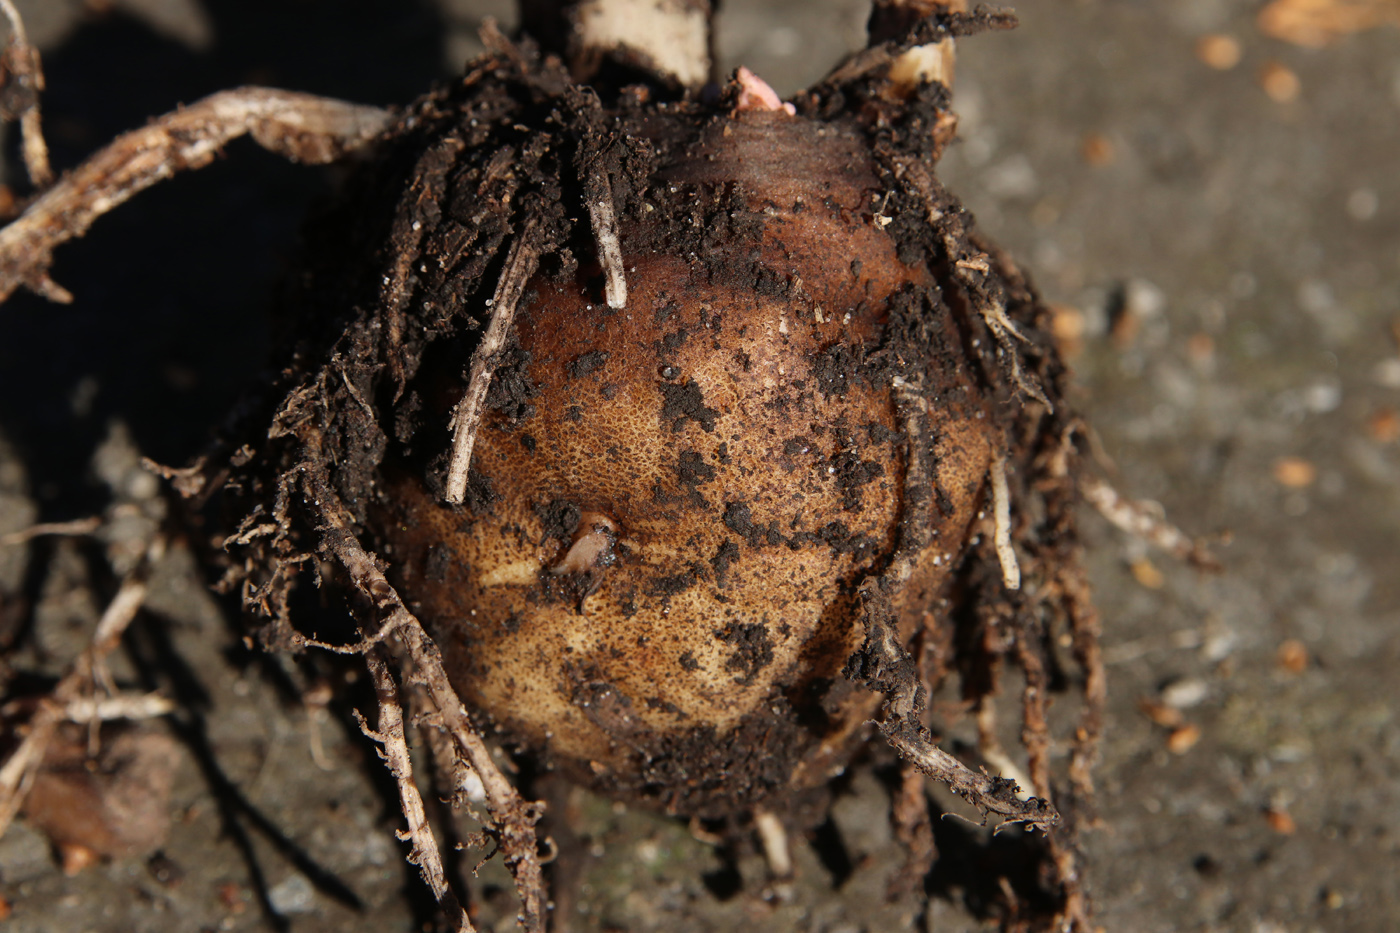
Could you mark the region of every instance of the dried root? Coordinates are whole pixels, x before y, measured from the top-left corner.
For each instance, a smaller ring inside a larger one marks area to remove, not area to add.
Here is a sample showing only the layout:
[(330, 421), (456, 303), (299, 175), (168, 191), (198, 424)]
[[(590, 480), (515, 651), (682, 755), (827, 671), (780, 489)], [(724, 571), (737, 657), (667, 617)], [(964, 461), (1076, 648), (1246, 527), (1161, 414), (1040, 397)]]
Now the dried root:
[(1204, 543), (1188, 536), (1168, 520), (1160, 504), (1150, 501), (1129, 499), (1104, 480), (1094, 476), (1081, 480), (1080, 487), (1085, 500), (1117, 528), (1203, 570), (1219, 570), (1221, 565)]
[(1021, 572), (1011, 540), (1010, 501), (1006, 475), (1005, 456), (999, 452), (993, 462), (990, 476), (994, 513), (994, 544), (1002, 572), (1004, 584), (1008, 590), (1019, 590), (1021, 582)]
[(102, 522), (101, 517), (93, 516), (88, 518), (56, 523), (40, 523), (0, 537), (0, 547), (14, 546), (27, 543), (35, 538), (47, 536), (69, 536), (78, 537), (90, 535), (100, 529)]
[(1010, 820), (1048, 828), (1059, 822), (1060, 816), (1045, 798), (1019, 799), (1016, 781), (974, 771), (938, 747), (930, 733), (920, 722), (927, 701), (913, 660), (899, 639), (888, 597), (881, 583), (871, 578), (861, 588), (866, 642), (844, 671), (847, 676), (887, 695), (886, 718), (878, 724), (882, 734), (904, 757), (925, 774), (941, 782), (985, 814), (996, 814)]
[(263, 147), (297, 161), (318, 164), (334, 161), (378, 136), (391, 116), (386, 110), (292, 92), (250, 87), (217, 93), (123, 135), (57, 182), (0, 232), (0, 302), (22, 285), (54, 301), (67, 304), (73, 296), (47, 276), (56, 247), (84, 234), (95, 220), (141, 191), (180, 171), (202, 168), (214, 160), (223, 146), (239, 136), (250, 135)]
[[(522, 900), (521, 926), (530, 933), (544, 930), (547, 898), (538, 854), (535, 827), (542, 804), (527, 804), (493, 761), (491, 754), (471, 723), (463, 704), (447, 679), (440, 652), (380, 569), (377, 561), (363, 547), (350, 529), (349, 516), (330, 484), (317, 454), (315, 434), (309, 434), (308, 453), (312, 459), (301, 469), (306, 493), (320, 516), (321, 547), (326, 556), (338, 562), (379, 619), (378, 628), (367, 638), (376, 645), (367, 655), (380, 697), (382, 734), (392, 737), (395, 720), (402, 735), (402, 713), (383, 661), (381, 641), (392, 631), (404, 653), (398, 660), (402, 679), (423, 685), (456, 749), (482, 782), (490, 814), (488, 829), (502, 850)], [(387, 758), (399, 784), (409, 822), (415, 860), (432, 890), (454, 918), (461, 912), (442, 875), (441, 858), (431, 833), (426, 831), (420, 798), (416, 811), (408, 812), (417, 791), (412, 785), (411, 763), (385, 744)]]
[[(144, 718), (169, 712), (169, 704), (159, 698), (127, 696), (113, 693), (110, 688), (111, 680), (105, 669), (105, 659), (120, 643), (123, 634), (137, 615), (148, 593), (147, 578), (153, 565), (164, 552), (165, 539), (159, 535), (148, 543), (141, 561), (127, 576), (99, 620), (87, 647), (47, 697), (41, 699), (29, 721), (27, 734), (0, 770), (0, 836), (4, 833), (23, 805), (59, 724), (65, 720), (77, 720), (95, 724), (108, 718)], [(100, 699), (95, 693), (105, 688), (109, 696)]]
[(627, 301), (627, 288), (612, 192), (610, 182), (605, 172), (596, 172), (588, 175), (585, 181), (587, 206), (605, 277), (605, 300), (608, 306), (616, 310), (625, 309)]
[(528, 222), (511, 249), (490, 305), (490, 322), (473, 357), (467, 389), (453, 416), (453, 443), (443, 498), (450, 504), (462, 504), (466, 495), (472, 451), (488, 390), (513, 325), (515, 314), (526, 284), (537, 269), (542, 251), (534, 223)]
[(42, 131), (39, 95), (44, 89), (44, 78), (38, 50), (30, 44), (24, 24), (12, 0), (0, 0), (0, 11), (10, 23), (11, 33), (4, 52), (0, 54), (0, 116), (7, 120), (18, 119), (21, 127), (21, 151), (31, 183), (41, 190), (52, 184), (54, 177)]
[(379, 708), (378, 730), (371, 729), (361, 717), (360, 724), (365, 735), (382, 746), (381, 755), (394, 777), (400, 793), (400, 805), (409, 827), (404, 836), (413, 846), (408, 860), (417, 866), (445, 914), (462, 933), (472, 933), (475, 928), (447, 882), (440, 851), (427, 816), (414, 776), (409, 749), (405, 736), (403, 712), (397, 688), (382, 649), (375, 649), (364, 655), (376, 691)]

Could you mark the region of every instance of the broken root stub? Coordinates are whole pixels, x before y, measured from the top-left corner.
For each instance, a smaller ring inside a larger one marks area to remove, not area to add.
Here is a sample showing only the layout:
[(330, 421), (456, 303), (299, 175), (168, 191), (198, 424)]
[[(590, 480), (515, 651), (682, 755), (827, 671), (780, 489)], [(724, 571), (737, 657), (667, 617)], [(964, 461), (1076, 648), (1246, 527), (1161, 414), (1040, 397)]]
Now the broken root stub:
[[(781, 807), (796, 793), (819, 790), (858, 748), (870, 718), (903, 755), (987, 812), (1054, 827), (1043, 677), (1057, 633), (1071, 633), (1084, 690), (1084, 726), (1071, 738), (1078, 788), (1094, 756), (1101, 678), (1074, 530), (1077, 463), (1047, 311), (1010, 261), (975, 235), (970, 218), (931, 172), (948, 127), (947, 90), (934, 82), (893, 93), (880, 66), (847, 75), (774, 109), (736, 85), (709, 103), (657, 86), (578, 88), (558, 63), (496, 41), (497, 51), (410, 108), (376, 142), (378, 156), (312, 232), (305, 264), (288, 297), (298, 328), (283, 360), (282, 399), (270, 431), (248, 430), (257, 455), (233, 464), (228, 500), (247, 517), (231, 542), (273, 643), (298, 643), (286, 596), (311, 552), (335, 559), (357, 587), (364, 634), (394, 629), (412, 649), (410, 668), (441, 666), (433, 699), (474, 771), (503, 783), (476, 731), (491, 725), (526, 753), (603, 792), (685, 816), (720, 817)], [(1026, 670), (1025, 719), (1033, 798), (939, 750), (927, 730), (923, 682), (906, 648), (917, 638), (950, 647), (931, 688), (958, 672), (966, 698), (991, 696), (1003, 661)], [(499, 788), (490, 811), (523, 891), (540, 904), (528, 808)], [(1059, 827), (1049, 845), (1059, 918), (1084, 923), (1072, 835)]]

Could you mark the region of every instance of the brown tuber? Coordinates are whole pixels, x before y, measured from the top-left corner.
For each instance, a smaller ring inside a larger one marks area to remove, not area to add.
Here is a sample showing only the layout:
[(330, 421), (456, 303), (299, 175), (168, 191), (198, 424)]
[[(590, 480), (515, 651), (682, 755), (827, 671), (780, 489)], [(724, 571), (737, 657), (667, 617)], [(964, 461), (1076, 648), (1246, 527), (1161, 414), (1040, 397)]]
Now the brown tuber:
[[(221, 130), (292, 140), (306, 159), (357, 149), (366, 157), (341, 196), (309, 229), (305, 262), (284, 296), (290, 321), (277, 379), (193, 468), (165, 472), (187, 496), (220, 489), (238, 524), (228, 539), (232, 571), (270, 646), (365, 652), (381, 709), (375, 737), (397, 779), (417, 862), (461, 930), (472, 927), (449, 889), (412, 772), (399, 693), (429, 704), (419, 722), (444, 734), (460, 790), (470, 769), (486, 792), (486, 822), (517, 878), (525, 929), (541, 929), (545, 911), (534, 825), (538, 815), (496, 767), (483, 733), (614, 797), (738, 825), (762, 807), (769, 844), (777, 812), (844, 769), (875, 724), (906, 761), (898, 822), (912, 836), (928, 814), (915, 768), (939, 779), (982, 811), (1044, 829), (1045, 882), (1055, 922), (1083, 929), (1087, 910), (1074, 856), (1076, 826), (1090, 793), (1104, 682), (1074, 527), (1080, 425), (1062, 402), (1064, 376), (1046, 309), (1011, 260), (983, 240), (932, 171), (955, 126), (949, 100), (952, 37), (1011, 23), (1009, 17), (921, 0), (876, 3), (870, 47), (787, 104), (744, 68), (722, 88), (696, 89), (690, 40), (668, 49), (566, 43), (561, 55), (487, 31), (488, 54), (395, 117), (310, 98), (265, 115), (267, 91), (232, 92), (230, 99), (264, 106)], [(59, 184), (6, 233), (34, 255), (0, 246), (0, 289), (48, 289), (48, 252), (102, 212)], [(346, 584), (359, 631), (330, 645), (292, 614), (290, 594), (309, 566)], [(982, 756), (970, 767), (937, 748), (927, 695), (954, 679), (978, 720)], [(1067, 647), (1084, 700), (1064, 773), (1051, 782), (1050, 677), (1071, 666), (1055, 646)], [(1006, 663), (1020, 667), (1024, 772), (997, 743), (991, 707)], [(676, 0), (677, 13), (702, 41), (709, 4)], [(627, 31), (627, 18), (599, 19), (595, 2), (569, 28)], [(173, 133), (172, 116), (144, 132)], [(928, 832), (916, 859), (933, 859)]]
[[(878, 217), (884, 191), (859, 128), (792, 117), (783, 111), (703, 112), (677, 106), (618, 136), (623, 145), (653, 152), (645, 176), (623, 179), (616, 200), (633, 204), (620, 228), (627, 305), (612, 309), (595, 287), (601, 269), (583, 264), (573, 275), (536, 274), (516, 315), (511, 368), (496, 375), (521, 387), (514, 398), (501, 388), (477, 435), (472, 460), (482, 494), (466, 509), (445, 508), (421, 469), (395, 462), (371, 524), (402, 590), (433, 628), (465, 700), (574, 775), (618, 794), (655, 796), (674, 812), (720, 815), (826, 779), (843, 762), (882, 698), (843, 679), (840, 671), (863, 642), (858, 585), (891, 565), (904, 523), (929, 529), (892, 601), (906, 642), (941, 595), (988, 493), (987, 477), (1001, 440), (991, 400), (963, 347), (957, 318), (937, 305), (937, 282), (924, 263), (905, 264)], [(904, 489), (908, 444), (897, 386), (915, 387), (905, 405), (927, 403), (928, 489)], [(445, 424), (459, 383), (432, 367), (423, 419)]]
[[(681, 815), (729, 818), (786, 805), (842, 771), (875, 722), (904, 757), (985, 812), (1047, 828), (1055, 825), (1046, 726), (1050, 631), (1069, 635), (1088, 696), (1061, 800), (1087, 798), (1101, 693), (1094, 625), (1073, 533), (1076, 422), (1060, 403), (1062, 374), (1045, 309), (1010, 260), (978, 238), (965, 212), (930, 171), (953, 129), (946, 86), (904, 62), (956, 33), (1003, 24), (997, 17), (940, 13), (855, 59), (787, 105), (746, 71), (713, 95), (686, 94), (621, 66), (579, 87), (555, 59), (499, 39), (464, 79), (416, 102), (379, 140), (377, 160), (312, 232), (307, 266), (287, 299), (301, 320), (270, 439), (234, 478), (248, 514), (234, 548), (244, 555), (249, 603), (271, 617), (269, 644), (303, 645), (285, 605), (305, 544), (292, 503), (303, 494), (324, 555), (344, 566), (363, 597), (362, 634), (373, 643), (415, 616), (433, 633), (448, 678), (476, 725), (599, 791)], [(1003, 658), (1023, 667), (1029, 788), (962, 763), (936, 748), (925, 698), (955, 670), (971, 703), (990, 704)], [(1083, 917), (1070, 834), (1047, 838), (1059, 915)]]

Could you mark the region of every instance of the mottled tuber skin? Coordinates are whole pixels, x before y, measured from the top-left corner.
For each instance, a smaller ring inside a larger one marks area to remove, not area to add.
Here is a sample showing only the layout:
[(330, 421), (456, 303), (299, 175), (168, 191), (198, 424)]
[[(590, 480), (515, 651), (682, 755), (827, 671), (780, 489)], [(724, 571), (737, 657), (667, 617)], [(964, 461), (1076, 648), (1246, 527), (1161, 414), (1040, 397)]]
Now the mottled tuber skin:
[[(639, 208), (621, 225), (628, 298), (624, 309), (608, 308), (597, 289), (597, 268), (532, 279), (516, 321), (513, 379), (528, 387), (528, 415), (503, 396), (478, 433), (472, 467), (491, 494), (469, 512), (442, 506), (421, 473), (399, 466), (385, 485), (378, 536), (399, 580), (436, 633), (459, 689), (474, 707), (575, 776), (618, 794), (654, 798), (672, 811), (718, 815), (824, 781), (841, 765), (882, 699), (845, 681), (840, 672), (863, 641), (855, 588), (889, 565), (908, 514), (918, 512), (934, 531), (895, 602), (907, 638), (942, 592), (979, 507), (997, 437), (954, 313), (939, 307), (926, 344), (898, 344), (891, 323), (916, 295), (937, 295), (929, 269), (902, 262), (878, 215), (883, 192), (862, 133), (761, 109), (697, 119), (688, 111), (646, 128), (660, 152)], [(935, 487), (912, 502), (904, 487), (906, 443), (891, 381), (926, 377)], [(703, 261), (678, 249), (699, 219), (684, 205), (720, 203), (730, 235), (710, 246)], [(447, 421), (452, 394), (439, 390), (431, 418)]]

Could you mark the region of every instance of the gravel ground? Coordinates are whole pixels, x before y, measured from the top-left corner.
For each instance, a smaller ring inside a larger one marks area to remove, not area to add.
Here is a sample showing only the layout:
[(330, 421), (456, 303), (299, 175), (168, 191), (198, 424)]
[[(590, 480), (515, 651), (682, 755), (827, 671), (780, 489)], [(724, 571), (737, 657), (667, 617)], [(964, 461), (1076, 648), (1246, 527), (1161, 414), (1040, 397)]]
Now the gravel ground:
[[(1175, 522), (1195, 534), (1231, 533), (1221, 574), (1204, 575), (1126, 539), (1093, 514), (1084, 516), (1110, 671), (1109, 734), (1100, 771), (1102, 827), (1088, 839), (1088, 877), (1106, 930), (1389, 931), (1400, 925), (1400, 737), (1393, 672), (1400, 659), (1400, 171), (1400, 30), (1380, 27), (1313, 50), (1262, 35), (1255, 1), (1024, 0), (1021, 29), (962, 42), (956, 94), (963, 135), (939, 171), (988, 231), (1027, 265), (1078, 347), (1079, 400), (1120, 488), (1161, 502)], [(235, 144), (221, 163), (141, 196), (62, 253), (54, 275), (78, 297), (68, 308), (19, 297), (0, 309), (0, 532), (104, 512), (113, 520), (100, 540), (50, 539), (0, 550), (0, 640), (21, 644), (3, 671), (13, 689), (60, 670), (85, 641), (133, 541), (162, 511), (135, 456), (184, 462), (254, 374), (270, 325), (262, 313), (307, 205), (330, 190), (327, 177)], [(319, 658), (299, 667), (247, 654), (186, 546), (160, 561), (149, 605), (114, 673), (177, 697), (182, 710), (150, 734), (176, 737), (168, 838), (159, 856), (111, 860), (65, 878), (41, 833), (20, 821), (0, 841), (0, 886), (12, 930), (415, 929), (433, 916), (391, 836), (396, 814), (371, 750), (346, 724), (344, 705), (362, 701), (352, 670)], [(34, 0), (19, 4), (46, 58), (46, 121), (58, 166), (68, 167), (113, 135), (179, 103), (238, 83), (267, 83), (376, 103), (404, 102), (473, 54), (480, 17), (514, 18), (509, 2), (324, 0)], [(850, 775), (829, 825), (813, 840), (796, 840), (797, 879), (789, 890), (769, 886), (756, 856), (728, 862), (683, 826), (556, 788), (582, 850), (576, 929), (890, 930), (911, 928), (915, 904), (882, 896), (895, 866), (878, 753)], [(787, 93), (818, 77), (862, 35), (859, 3), (730, 1), (719, 31), (727, 62), (744, 62)], [(972, 864), (940, 864), (927, 928), (959, 931), (985, 925), (987, 881)], [(474, 884), (484, 927), (511, 928), (505, 876), (491, 864)], [(942, 821), (940, 848), (986, 855), (999, 844), (958, 822)], [(321, 683), (340, 687), (328, 710), (301, 698)]]

